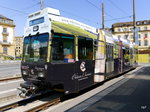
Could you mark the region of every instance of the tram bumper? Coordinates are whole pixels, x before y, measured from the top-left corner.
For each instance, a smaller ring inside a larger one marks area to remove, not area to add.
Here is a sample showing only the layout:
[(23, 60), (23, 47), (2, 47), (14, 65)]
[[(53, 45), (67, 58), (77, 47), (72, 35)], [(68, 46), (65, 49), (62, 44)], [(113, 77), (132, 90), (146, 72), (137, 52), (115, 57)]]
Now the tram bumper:
[(22, 83), (21, 82), (20, 87), (17, 88), (18, 92), (17, 90), (17, 95), (24, 98), (27, 97), (29, 97), (33, 95), (34, 93), (35, 95), (38, 89), (38, 87), (32, 83), (30, 82), (24, 82), (26, 83)]

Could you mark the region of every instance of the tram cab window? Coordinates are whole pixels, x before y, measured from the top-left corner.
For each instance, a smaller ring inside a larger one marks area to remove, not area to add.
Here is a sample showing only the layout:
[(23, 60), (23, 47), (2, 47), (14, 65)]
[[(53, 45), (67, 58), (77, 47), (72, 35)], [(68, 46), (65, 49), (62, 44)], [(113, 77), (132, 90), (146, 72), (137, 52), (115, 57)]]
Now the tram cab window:
[(41, 35), (28, 36), (24, 38), (23, 54), (23, 61), (26, 62), (46, 62), (47, 56), (47, 50), (49, 35), (47, 34), (39, 34)]
[(92, 60), (93, 58), (93, 39), (83, 37), (79, 37), (78, 40), (78, 59), (81, 60), (83, 59), (88, 60)]
[(51, 44), (52, 48), (52, 62), (57, 63), (65, 63), (74, 62), (74, 37), (70, 35), (54, 34), (53, 37), (52, 42), (52, 46)]

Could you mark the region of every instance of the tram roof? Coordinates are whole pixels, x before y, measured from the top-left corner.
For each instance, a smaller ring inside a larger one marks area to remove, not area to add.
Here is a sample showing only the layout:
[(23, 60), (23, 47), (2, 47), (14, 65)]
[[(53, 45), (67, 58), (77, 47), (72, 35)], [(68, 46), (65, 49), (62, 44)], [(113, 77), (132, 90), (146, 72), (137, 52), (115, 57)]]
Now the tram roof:
[(81, 28), (80, 27), (69, 24), (67, 24), (62, 22), (54, 21), (53, 19), (52, 24), (52, 30), (57, 33), (69, 34), (72, 35), (86, 37), (90, 38), (97, 39), (97, 35), (92, 33), (93, 32), (90, 32)]

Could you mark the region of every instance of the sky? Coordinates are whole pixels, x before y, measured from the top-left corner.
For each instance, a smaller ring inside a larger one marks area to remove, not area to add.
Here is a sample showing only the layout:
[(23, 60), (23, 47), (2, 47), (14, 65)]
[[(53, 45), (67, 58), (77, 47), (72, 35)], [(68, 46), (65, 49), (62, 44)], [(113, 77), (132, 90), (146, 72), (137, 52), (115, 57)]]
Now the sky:
[[(105, 27), (109, 27), (110, 28), (112, 24), (119, 22), (125, 22), (132, 21), (133, 19), (133, 8), (132, 10), (133, 4), (133, 0), (44, 0), (44, 8), (49, 7), (54, 8), (60, 10), (61, 16), (69, 18), (74, 19), (83, 23), (87, 24), (96, 28), (101, 28), (102, 19), (102, 5), (100, 4), (104, 3), (105, 21)], [(0, 14), (14, 20), (16, 26), (15, 29), (15, 36), (23, 36), (24, 28), (26, 24), (27, 15), (36, 11), (40, 10), (40, 3), (39, 5), (40, 0), (0, 0)], [(150, 16), (149, 12), (150, 8), (150, 0), (136, 0), (136, 19), (137, 21), (142, 20), (150, 20)]]

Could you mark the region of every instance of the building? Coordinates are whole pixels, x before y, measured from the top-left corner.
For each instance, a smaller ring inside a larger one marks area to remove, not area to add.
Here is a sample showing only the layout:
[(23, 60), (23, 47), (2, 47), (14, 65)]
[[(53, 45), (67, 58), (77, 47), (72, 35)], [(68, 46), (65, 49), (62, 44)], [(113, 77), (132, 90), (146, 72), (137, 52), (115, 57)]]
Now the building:
[(19, 36), (18, 36), (16, 37), (15, 38), (15, 56), (17, 57), (21, 57), (22, 56), (23, 44), (23, 37)]
[(12, 60), (15, 56), (15, 51), (14, 36), (14, 30), (15, 26), (14, 21), (4, 16), (0, 15), (0, 59), (11, 58)]
[[(137, 38), (138, 41), (137, 42), (139, 46), (139, 49), (142, 50), (149, 50), (150, 48), (150, 20), (146, 20), (142, 21), (137, 21), (136, 24), (137, 29), (138, 33), (135, 35), (138, 35)], [(129, 40), (133, 42), (133, 22), (124, 22), (120, 23), (116, 23), (112, 25), (112, 33), (114, 34), (120, 38), (128, 39)]]

